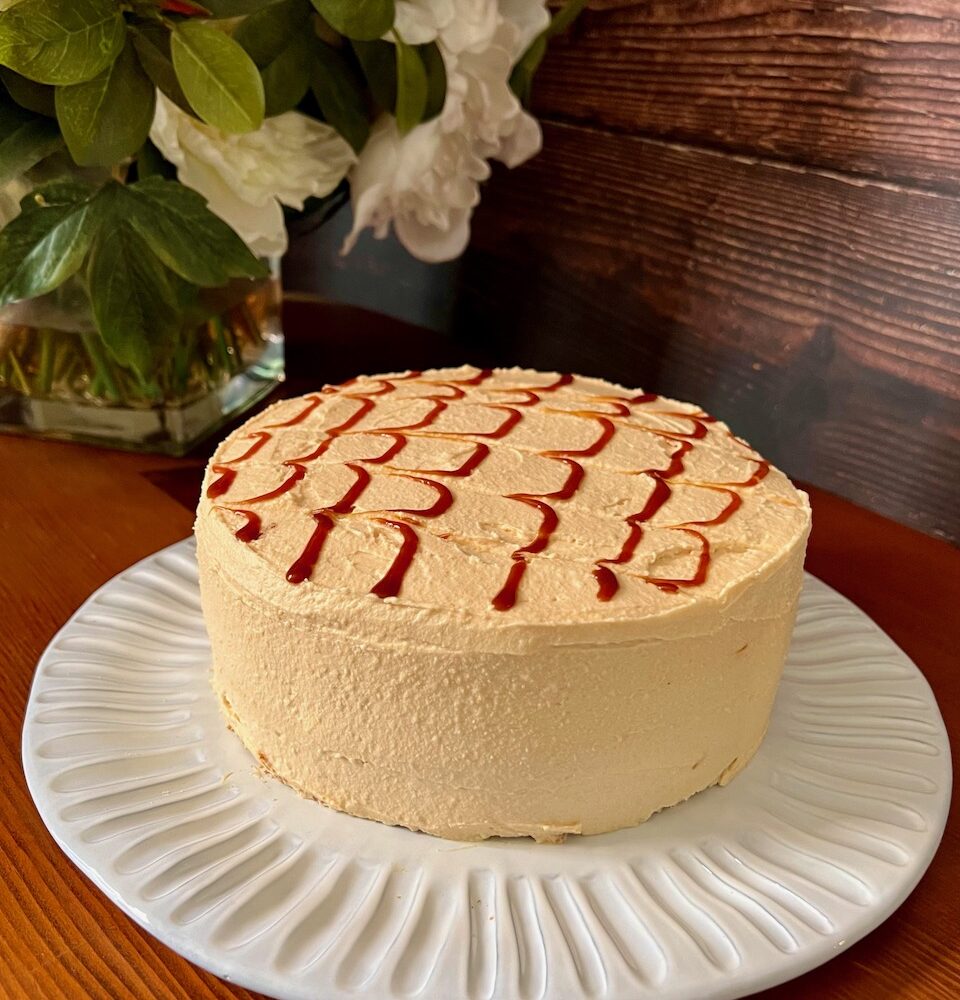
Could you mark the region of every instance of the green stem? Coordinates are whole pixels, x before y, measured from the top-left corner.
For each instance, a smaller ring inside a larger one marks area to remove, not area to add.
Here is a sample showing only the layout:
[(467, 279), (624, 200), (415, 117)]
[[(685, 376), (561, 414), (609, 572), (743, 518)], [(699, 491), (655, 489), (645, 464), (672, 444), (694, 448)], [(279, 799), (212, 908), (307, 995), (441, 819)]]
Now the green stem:
[(80, 364), (80, 358), (72, 353), (66, 353), (67, 361), (64, 370), (59, 377), (68, 392), (72, 395), (74, 392), (73, 380)]
[(97, 334), (93, 333), (82, 333), (82, 340), (95, 369), (95, 376), (91, 383), (90, 392), (95, 396), (103, 394), (110, 402), (120, 402), (121, 395), (115, 379), (110, 367), (105, 347)]
[(219, 359), (220, 370), (219, 374), (225, 373), (229, 374), (231, 370), (231, 361), (225, 337), (223, 321), (218, 317), (215, 317), (209, 321), (215, 333), (213, 337)]
[(22, 393), (27, 396), (31, 396), (30, 386), (25, 374), (15, 353), (11, 352), (9, 358), (16, 380), (19, 381)]
[(52, 349), (52, 331), (46, 327), (39, 331), (40, 347), (40, 357), (36, 385), (38, 394), (45, 397), (49, 394), (53, 379), (53, 365), (54, 357)]
[(223, 326), (230, 362), (230, 370), (231, 374), (236, 374), (241, 370), (242, 365), (240, 349), (235, 329), (232, 322), (228, 319)]
[(0, 324), (0, 360), (3, 360), (13, 349), (17, 335), (18, 329), (5, 324)]
[(184, 339), (178, 346), (175, 367), (175, 377), (178, 394), (182, 395), (186, 393), (192, 365), (197, 349), (197, 329), (194, 325), (184, 332)]
[(138, 395), (146, 401), (152, 403), (159, 399), (162, 394), (157, 380), (154, 378), (147, 379), (141, 373), (135, 372), (135, 383)]
[(71, 335), (62, 335), (56, 344), (54, 351), (53, 371), (52, 380), (55, 385), (62, 381), (71, 361), (76, 358), (76, 343), (72, 341)]

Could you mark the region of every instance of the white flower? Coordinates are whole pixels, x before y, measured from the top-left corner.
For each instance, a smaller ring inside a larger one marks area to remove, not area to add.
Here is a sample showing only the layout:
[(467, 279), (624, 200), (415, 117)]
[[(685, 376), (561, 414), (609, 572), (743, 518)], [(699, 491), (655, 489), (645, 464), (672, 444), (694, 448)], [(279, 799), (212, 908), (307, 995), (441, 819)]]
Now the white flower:
[(429, 262), (449, 260), (463, 253), (469, 238), (469, 221), (472, 210), (479, 200), (478, 182), (490, 174), (486, 161), (474, 153), (466, 136), (458, 132), (443, 132), (439, 120), (418, 125), (405, 136), (400, 136), (393, 116), (383, 115), (376, 122), (351, 178), (354, 218), (354, 226), (345, 243), (344, 252), (351, 250), (361, 229), (372, 227), (377, 238), (385, 237), (392, 221), (399, 240), (412, 255)]
[[(395, 20), (393, 28), (407, 44), (424, 44), (436, 40), (441, 27), (448, 25), (453, 20), (456, 10), (455, 6), (456, 0), (397, 0)], [(387, 33), (386, 40), (393, 41), (393, 34)]]
[[(450, 53), (457, 53), (468, 50), (482, 51), (489, 43), (499, 22), (496, 0), (399, 0), (396, 6), (395, 30), (407, 44), (421, 44), (436, 40), (441, 48)], [(392, 41), (394, 37), (389, 33), (385, 38)]]
[(150, 137), (167, 159), (177, 167), (179, 181), (205, 196), (212, 211), (227, 223), (241, 236), (255, 254), (266, 256), (282, 254), (288, 245), (281, 204), (300, 209), (308, 196), (322, 197), (334, 190), (356, 159), (351, 146), (330, 126), (293, 111), (267, 119), (257, 131), (238, 135), (228, 134), (193, 118), (158, 92), (156, 112)]
[(516, 62), (537, 36), (546, 29), (550, 21), (550, 15), (545, 4), (534, 0), (499, 0), (499, 8), (502, 15), (518, 29), (512, 60)]
[(398, 32), (406, 41), (437, 41), (447, 70), (447, 96), (441, 115), (401, 136), (391, 115), (378, 120), (350, 178), (355, 223), (343, 249), (349, 252), (362, 229), (372, 227), (377, 238), (386, 236), (392, 223), (400, 241), (412, 255), (431, 262), (451, 259), (462, 253), (468, 242), (471, 213), (479, 200), (479, 183), (489, 176), (488, 158), (496, 158), (513, 168), (539, 151), (542, 139), (538, 123), (524, 111), (509, 86), (510, 71), (519, 55), (548, 20), (544, 0), (423, 0), (400, 0), (397, 6)]

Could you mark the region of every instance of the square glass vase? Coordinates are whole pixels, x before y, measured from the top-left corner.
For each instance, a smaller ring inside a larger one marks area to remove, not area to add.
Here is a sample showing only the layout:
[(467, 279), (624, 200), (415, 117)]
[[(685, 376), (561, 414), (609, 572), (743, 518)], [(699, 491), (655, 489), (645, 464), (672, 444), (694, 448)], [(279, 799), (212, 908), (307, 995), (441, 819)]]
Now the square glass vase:
[(138, 451), (180, 456), (268, 395), (284, 377), (283, 337), (280, 319), (281, 293), (278, 268), (274, 263), (272, 277), (258, 281), (235, 282), (225, 288), (203, 291), (205, 321), (185, 324), (147, 381), (113, 359), (95, 329), (86, 295), (80, 285), (69, 282), (51, 294), (0, 308), (0, 432), (54, 438)]

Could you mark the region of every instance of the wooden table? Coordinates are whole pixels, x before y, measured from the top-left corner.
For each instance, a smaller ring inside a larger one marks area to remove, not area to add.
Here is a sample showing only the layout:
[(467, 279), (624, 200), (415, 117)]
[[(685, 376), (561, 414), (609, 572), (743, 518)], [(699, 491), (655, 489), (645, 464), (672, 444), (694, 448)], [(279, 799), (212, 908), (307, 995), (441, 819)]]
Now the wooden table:
[[(0, 783), (0, 997), (184, 998), (251, 997), (187, 962), (152, 938), (95, 890), (60, 853), (32, 805), (20, 767), (20, 730), (35, 663), (56, 629), (93, 590), (136, 560), (188, 535), (202, 458), (175, 460), (0, 436), (0, 601), (4, 662), (0, 702), (3, 779)], [(818, 490), (811, 490), (815, 522), (807, 568), (861, 606), (908, 652), (932, 684), (957, 749), (960, 744), (960, 555), (948, 544), (917, 533)], [(960, 956), (955, 939), (960, 923), (960, 819), (954, 802), (943, 845), (917, 890), (883, 926), (823, 967), (763, 995), (780, 1000), (859, 998), (865, 1000), (960, 997)], [(328, 368), (316, 381), (343, 377)]]

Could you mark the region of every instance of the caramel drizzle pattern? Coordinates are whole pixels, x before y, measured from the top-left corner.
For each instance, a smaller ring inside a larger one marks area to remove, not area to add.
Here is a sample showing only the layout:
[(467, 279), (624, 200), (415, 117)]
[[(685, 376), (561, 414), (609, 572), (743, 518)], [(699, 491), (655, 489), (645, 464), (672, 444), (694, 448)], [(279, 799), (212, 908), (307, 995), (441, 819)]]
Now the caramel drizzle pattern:
[(564, 411), (573, 415), (594, 420), (600, 425), (600, 432), (596, 440), (586, 448), (542, 451), (539, 455), (563, 463), (569, 469), (566, 481), (560, 489), (549, 493), (534, 494), (526, 493), (511, 494), (507, 498), (537, 509), (541, 515), (541, 524), (536, 536), (530, 543), (515, 550), (511, 556), (512, 563), (505, 582), (492, 601), (493, 608), (499, 611), (509, 611), (516, 603), (520, 586), (532, 556), (541, 553), (546, 550), (559, 524), (559, 516), (554, 507), (545, 501), (550, 500), (566, 501), (571, 499), (580, 487), (585, 474), (583, 467), (575, 458), (595, 457), (610, 443), (617, 429), (607, 415), (590, 411)]
[[(401, 549), (385, 575), (370, 591), (382, 598), (396, 596), (420, 542), (413, 525), (421, 523), (416, 518), (439, 517), (453, 505), (453, 491), (430, 476), (467, 477), (490, 455), (490, 445), (474, 441), (472, 454), (458, 468), (422, 470), (420, 475), (404, 472), (393, 474), (430, 487), (437, 496), (427, 508), (396, 508), (382, 513), (397, 515), (397, 519), (377, 517), (373, 520), (400, 531)], [(305, 421), (324, 401), (324, 396), (334, 393), (359, 401), (357, 409), (343, 422), (327, 430), (322, 441), (311, 453), (282, 462), (291, 470), (279, 487), (264, 494), (234, 502), (238, 504), (256, 504), (272, 499), (292, 489), (306, 474), (307, 464), (321, 457), (338, 437), (351, 431), (377, 404), (373, 398), (394, 391), (396, 382), (420, 378), (420, 373), (414, 372), (400, 378), (379, 380), (380, 388), (353, 393), (341, 391), (355, 384), (356, 379), (307, 398), (307, 406), (287, 420), (265, 426), (269, 429), (289, 427)], [(372, 479), (368, 470), (358, 463), (344, 463), (355, 475), (355, 481), (334, 505), (312, 512), (315, 527), (302, 553), (286, 572), (290, 583), (299, 583), (309, 578), (338, 517), (353, 513), (356, 504)], [(382, 454), (357, 460), (367, 464), (385, 464), (397, 456), (408, 443), (408, 435), (429, 428), (447, 407), (449, 401), (465, 398), (466, 392), (461, 386), (477, 386), (492, 375), (491, 370), (484, 370), (469, 379), (432, 381), (425, 383), (449, 391), (443, 395), (435, 393), (413, 398), (429, 400), (433, 405), (424, 417), (410, 424), (370, 429), (358, 433), (388, 437), (392, 442)], [(241, 455), (213, 468), (218, 477), (207, 489), (208, 497), (220, 496), (229, 489), (236, 475), (235, 466), (250, 457), (272, 437), (270, 433), (263, 431), (256, 433), (257, 443)], [(261, 521), (255, 512), (232, 507), (223, 508), (245, 516), (246, 522), (234, 533), (239, 540), (249, 542), (260, 537)], [(495, 430), (470, 435), (474, 437), (503, 438), (521, 418), (519, 411), (492, 403), (488, 408), (506, 412), (506, 417)]]
[[(678, 442), (678, 447), (671, 455), (666, 469), (647, 468), (638, 472), (653, 479), (653, 489), (643, 508), (625, 519), (629, 532), (617, 557), (597, 561), (593, 573), (598, 585), (597, 598), (601, 601), (610, 601), (619, 590), (619, 579), (611, 566), (629, 564), (644, 534), (644, 525), (652, 519), (672, 496), (671, 482), (685, 472), (685, 458), (694, 449), (694, 442), (707, 436), (707, 423), (713, 423), (717, 419), (703, 413), (691, 414), (676, 412), (657, 411), (657, 415), (683, 418), (691, 421), (693, 428), (689, 433), (649, 429), (655, 436)], [(677, 593), (681, 587), (701, 586), (706, 580), (710, 561), (710, 544), (705, 535), (695, 528), (723, 524), (742, 506), (742, 496), (727, 487), (750, 487), (760, 482), (769, 471), (769, 462), (754, 459), (758, 468), (746, 481), (737, 483), (703, 483), (689, 484), (727, 495), (728, 500), (723, 509), (712, 518), (661, 527), (665, 530), (681, 532), (698, 539), (700, 549), (697, 565), (690, 578), (667, 578), (639, 574), (640, 578), (667, 593)], [(612, 397), (609, 401), (621, 401), (629, 406), (651, 402), (651, 393), (634, 397)]]
[[(300, 555), (287, 571), (287, 580), (295, 585), (309, 578), (338, 519), (351, 513), (373, 478), (365, 466), (390, 463), (409, 443), (409, 434), (472, 441), (474, 452), (456, 469), (406, 470), (390, 474), (431, 487), (437, 496), (429, 507), (362, 512), (400, 534), (400, 548), (386, 573), (370, 591), (380, 598), (397, 597), (419, 545), (420, 518), (437, 518), (451, 507), (455, 498), (448, 487), (430, 476), (467, 477), (480, 467), (490, 454), (490, 446), (473, 438), (504, 439), (523, 418), (520, 408), (540, 405), (543, 394), (554, 392), (574, 381), (566, 374), (546, 386), (496, 389), (513, 397), (507, 404), (480, 404), (507, 415), (492, 432), (435, 433), (427, 430), (447, 408), (449, 402), (466, 397), (462, 386), (478, 386), (493, 374), (485, 369), (469, 379), (422, 380), (420, 371), (379, 381), (379, 388), (346, 393), (358, 381), (354, 379), (306, 397), (307, 405), (285, 421), (270, 424), (246, 436), (254, 442), (240, 455), (211, 467), (217, 478), (207, 488), (208, 497), (220, 497), (229, 490), (238, 472), (235, 466), (254, 456), (273, 436), (269, 431), (301, 424), (331, 395), (357, 400), (359, 406), (345, 421), (325, 431), (323, 441), (310, 453), (281, 463), (290, 470), (279, 486), (263, 494), (216, 508), (241, 515), (245, 521), (234, 533), (244, 543), (260, 538), (262, 521), (257, 513), (234, 505), (262, 503), (288, 492), (306, 476), (307, 464), (319, 458), (345, 433), (387, 437), (392, 442), (382, 454), (345, 463), (356, 478), (336, 503), (311, 513), (316, 526)], [(600, 426), (597, 439), (584, 449), (552, 449), (537, 454), (565, 465), (568, 472), (563, 487), (548, 493), (514, 493), (504, 497), (535, 509), (542, 519), (535, 538), (511, 553), (511, 564), (506, 580), (491, 602), (495, 610), (506, 611), (514, 606), (531, 557), (546, 551), (561, 519), (550, 501), (568, 501), (577, 493), (586, 473), (578, 458), (596, 457), (610, 442), (618, 429), (612, 419), (633, 417), (632, 407), (658, 401), (657, 394), (644, 393), (633, 396), (593, 396), (589, 401), (610, 406), (612, 411), (562, 410), (564, 414), (593, 420)], [(619, 590), (619, 578), (611, 567), (629, 564), (644, 534), (644, 527), (671, 497), (673, 481), (685, 471), (685, 460), (697, 440), (703, 440), (715, 418), (701, 412), (652, 411), (651, 415), (689, 420), (693, 428), (687, 432), (644, 427), (650, 434), (678, 443), (665, 469), (644, 469), (635, 473), (652, 478), (654, 487), (643, 508), (624, 519), (629, 531), (618, 556), (596, 561), (594, 571), (600, 601), (610, 601)], [(662, 526), (666, 530), (682, 532), (696, 538), (700, 546), (697, 567), (690, 578), (666, 578), (633, 574), (670, 594), (705, 582), (710, 561), (710, 542), (697, 528), (725, 523), (740, 507), (743, 498), (730, 487), (748, 488), (760, 482), (769, 470), (769, 463), (755, 458), (756, 471), (744, 482), (687, 484), (725, 494), (729, 500), (719, 514), (709, 519)], [(354, 431), (354, 427), (377, 406), (375, 398), (395, 391), (397, 382), (414, 380), (447, 391), (409, 398), (433, 403), (427, 414), (411, 424)], [(740, 445), (750, 447), (727, 431)]]

